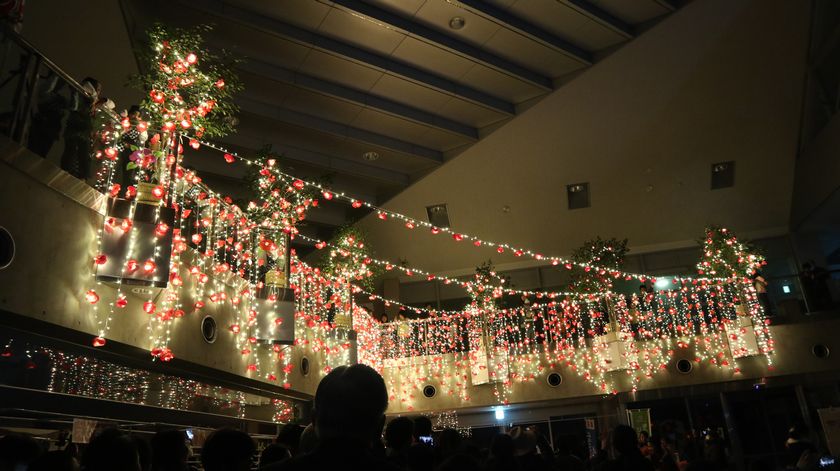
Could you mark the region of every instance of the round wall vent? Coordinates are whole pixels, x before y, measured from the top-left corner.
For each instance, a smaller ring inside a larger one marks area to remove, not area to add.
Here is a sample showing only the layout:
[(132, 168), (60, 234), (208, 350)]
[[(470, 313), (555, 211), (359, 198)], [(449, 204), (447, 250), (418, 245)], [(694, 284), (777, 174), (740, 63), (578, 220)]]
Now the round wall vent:
[(546, 380), (549, 386), (552, 387), (557, 387), (562, 383), (563, 379), (561, 375), (559, 373), (555, 372), (551, 372), (551, 373), (547, 375)]
[(217, 325), (213, 317), (208, 315), (203, 318), (201, 322), (201, 330), (203, 339), (208, 343), (214, 343), (217, 338)]
[(308, 358), (304, 356), (301, 360), (300, 366), (301, 374), (304, 376), (308, 376), (308, 375), (310, 371), (310, 362)]
[(830, 349), (826, 345), (822, 344), (815, 344), (812, 348), (812, 352), (814, 356), (820, 359), (824, 359), (830, 357)]
[(693, 366), (692, 362), (686, 359), (681, 359), (676, 362), (676, 368), (680, 373), (684, 374), (688, 374), (693, 370)]
[(15, 254), (15, 242), (10, 232), (0, 225), (0, 269), (4, 269), (11, 265)]
[(423, 393), (425, 397), (430, 398), (434, 397), (436, 394), (436, 388), (432, 385), (426, 385), (423, 389)]

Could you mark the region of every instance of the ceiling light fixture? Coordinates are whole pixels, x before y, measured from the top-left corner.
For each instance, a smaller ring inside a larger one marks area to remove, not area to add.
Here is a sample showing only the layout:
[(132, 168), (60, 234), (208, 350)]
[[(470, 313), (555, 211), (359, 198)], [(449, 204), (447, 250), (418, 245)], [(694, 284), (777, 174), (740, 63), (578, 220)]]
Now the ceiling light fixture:
[(463, 17), (457, 16), (454, 17), (449, 20), (449, 26), (451, 29), (458, 30), (462, 29), (465, 25), (466, 21)]
[(378, 160), (380, 156), (377, 152), (373, 151), (369, 151), (362, 154), (363, 159), (367, 161), (374, 161)]

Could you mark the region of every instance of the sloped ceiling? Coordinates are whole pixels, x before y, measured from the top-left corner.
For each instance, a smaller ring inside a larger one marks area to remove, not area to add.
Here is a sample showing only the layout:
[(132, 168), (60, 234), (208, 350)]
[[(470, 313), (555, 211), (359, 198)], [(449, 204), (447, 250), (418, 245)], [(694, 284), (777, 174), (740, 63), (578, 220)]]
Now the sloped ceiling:
[[(211, 47), (231, 50), (244, 59), (239, 67), (246, 91), (238, 98), (241, 109), (239, 132), (224, 141), (229, 148), (249, 153), (270, 143), (293, 173), (306, 177), (328, 176), (334, 188), (380, 203), (392, 197), (423, 175), (445, 163), (647, 28), (678, 7), (673, 0), (333, 0), (286, 0), (278, 1), (238, 0), (122, 0), (123, 13), (135, 44), (142, 44), (144, 30), (156, 20), (174, 26), (214, 23), (215, 30), (206, 38)], [(207, 181), (237, 196), (244, 196), (239, 182), (245, 170), (217, 164), (201, 158), (189, 163), (207, 174)], [(324, 205), (312, 213), (305, 232), (323, 238), (349, 220), (345, 210)]]

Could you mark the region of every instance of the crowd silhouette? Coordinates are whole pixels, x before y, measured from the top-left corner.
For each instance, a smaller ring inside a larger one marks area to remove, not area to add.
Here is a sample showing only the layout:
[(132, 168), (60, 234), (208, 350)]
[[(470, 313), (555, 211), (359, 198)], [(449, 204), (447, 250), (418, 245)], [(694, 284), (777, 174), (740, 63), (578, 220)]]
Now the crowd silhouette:
[[(246, 432), (232, 429), (218, 429), (206, 437), (200, 452), (201, 467), (206, 471), (245, 471), (254, 469), (284, 471), (348, 470), (461, 471), (674, 471), (711, 471), (745, 468), (729, 467), (713, 444), (680, 459), (671, 440), (655, 438), (624, 425), (617, 426), (599, 452), (587, 457), (575, 455), (578, 436), (557, 436), (553, 445), (534, 428), (514, 427), (507, 432), (494, 435), (488, 449), (481, 449), (452, 429), (434, 432), (429, 417), (396, 417), (385, 424), (388, 393), (382, 377), (367, 365), (339, 366), (323, 378), (316, 391), (311, 424), (306, 427), (289, 424), (280, 429), (274, 444), (264, 447), (258, 457), (256, 443)], [(185, 430), (160, 430), (149, 441), (116, 428), (108, 428), (96, 433), (81, 452), (72, 444), (62, 450), (43, 452), (33, 439), (9, 434), (0, 439), (0, 471), (44, 470), (65, 471), (190, 471), (190, 447)], [(819, 469), (816, 448), (808, 441), (808, 431), (800, 426), (791, 429), (786, 443), (782, 469), (803, 471)], [(747, 469), (761, 471), (777, 469), (765, 461), (756, 460)]]

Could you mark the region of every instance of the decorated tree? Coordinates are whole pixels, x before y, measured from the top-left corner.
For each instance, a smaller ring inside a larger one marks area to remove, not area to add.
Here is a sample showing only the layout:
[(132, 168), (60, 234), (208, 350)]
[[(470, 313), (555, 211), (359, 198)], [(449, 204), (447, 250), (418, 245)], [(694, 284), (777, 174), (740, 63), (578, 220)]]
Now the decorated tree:
[(614, 276), (614, 271), (619, 271), (627, 253), (627, 239), (620, 240), (615, 238), (605, 239), (597, 237), (586, 242), (572, 253), (572, 260), (578, 264), (572, 272), (570, 289), (574, 292), (584, 294), (594, 294), (606, 292), (612, 289)]
[(705, 238), (699, 241), (703, 251), (701, 258), (697, 265), (697, 269), (699, 274), (711, 277), (734, 278), (748, 278), (765, 263), (765, 259), (758, 249), (747, 242), (740, 242), (736, 236), (728, 229), (717, 226), (708, 226), (705, 231)]
[(247, 215), (254, 225), (252, 236), (256, 238), (257, 251), (256, 256), (257, 269), (255, 273), (258, 278), (265, 276), (265, 283), (270, 286), (286, 286), (285, 269), (287, 262), (286, 251), (289, 238), (298, 232), (297, 225), (305, 219), (306, 211), (317, 204), (314, 193), (298, 181), (285, 179), (280, 172), (280, 156), (273, 153), (269, 145), (258, 151), (255, 161), (256, 165), (251, 165), (245, 179), (255, 198), (247, 203)]
[(472, 299), (471, 306), (486, 310), (490, 310), (507, 306), (504, 298), (505, 292), (505, 288), (510, 288), (509, 277), (499, 275), (496, 271), (492, 260), (488, 260), (476, 267), (472, 283), (467, 284), (467, 289)]
[(246, 180), (256, 199), (248, 203), (247, 212), (250, 219), (255, 222), (260, 230), (266, 233), (276, 233), (283, 232), (293, 234), (297, 233), (297, 224), (304, 220), (308, 210), (318, 204), (317, 197), (311, 186), (305, 186), (301, 180), (293, 180), (282, 177), (280, 172), (281, 168), (280, 160), (281, 156), (273, 153), (270, 146), (266, 146), (258, 152), (255, 160), (256, 164), (251, 166), (246, 176)]
[(149, 125), (151, 129), (157, 131), (190, 133), (198, 137), (216, 138), (225, 136), (234, 131), (235, 115), (239, 110), (231, 98), (242, 87), (232, 67), (233, 63), (226, 55), (220, 56), (212, 53), (204, 48), (203, 35), (213, 29), (209, 26), (203, 25), (189, 29), (169, 29), (160, 24), (155, 24), (148, 32), (148, 47), (138, 54), (142, 73), (134, 77), (132, 83), (146, 94), (140, 106), (150, 117)]
[(330, 249), (323, 260), (322, 271), (327, 277), (345, 281), (368, 290), (372, 289), (375, 279), (379, 274), (379, 267), (371, 262), (373, 252), (367, 242), (364, 232), (355, 226), (349, 225), (341, 228), (333, 238)]

